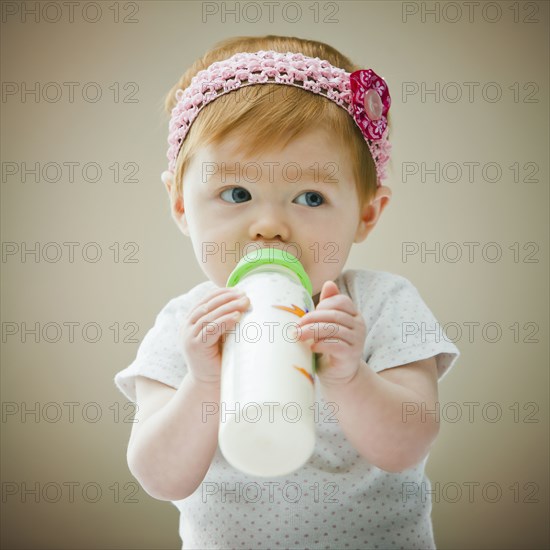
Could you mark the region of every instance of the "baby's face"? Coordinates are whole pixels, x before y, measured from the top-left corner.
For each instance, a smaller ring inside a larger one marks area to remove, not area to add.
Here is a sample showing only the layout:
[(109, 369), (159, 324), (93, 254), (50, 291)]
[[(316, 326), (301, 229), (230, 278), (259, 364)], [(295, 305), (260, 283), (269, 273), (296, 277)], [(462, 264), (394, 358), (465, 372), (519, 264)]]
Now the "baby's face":
[(179, 222), (183, 232), (191, 238), (195, 254), (208, 278), (220, 286), (225, 286), (229, 275), (243, 255), (260, 247), (275, 247), (286, 251), (299, 259), (311, 279), (314, 296), (320, 292), (323, 282), (333, 280), (341, 273), (353, 242), (359, 242), (366, 237), (361, 219), (360, 205), (348, 158), (327, 131), (317, 129), (297, 137), (282, 151), (263, 153), (253, 158), (245, 158), (239, 151), (239, 140), (234, 138), (200, 149), (190, 162), (183, 179), (183, 203), (184, 213)]

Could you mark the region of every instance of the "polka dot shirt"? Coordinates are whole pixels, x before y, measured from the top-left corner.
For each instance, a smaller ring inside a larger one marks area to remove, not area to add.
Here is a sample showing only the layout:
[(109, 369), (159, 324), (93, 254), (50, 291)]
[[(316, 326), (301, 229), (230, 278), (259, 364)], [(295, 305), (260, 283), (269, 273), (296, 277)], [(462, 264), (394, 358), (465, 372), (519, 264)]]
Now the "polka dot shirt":
[[(431, 518), (431, 483), (425, 473), (426, 458), (414, 467), (398, 473), (386, 472), (369, 463), (349, 443), (334, 417), (334, 406), (323, 399), (319, 383), (315, 383), (316, 417), (316, 445), (312, 456), (302, 468), (286, 476), (269, 478), (249, 476), (231, 467), (218, 449), (202, 484), (187, 498), (173, 503), (180, 511), (179, 532), (185, 549), (400, 549), (435, 549)], [(368, 330), (364, 348), (364, 359), (375, 372), (435, 356), (440, 381), (459, 357), (459, 351), (439, 329), (439, 324), (414, 287), (407, 279), (391, 273), (368, 270), (347, 270), (335, 280), (341, 293), (349, 295), (363, 315)], [(139, 375), (152, 378), (177, 389), (187, 371), (178, 336), (178, 329), (187, 311), (203, 296), (215, 288), (214, 283), (207, 281), (195, 287), (188, 293), (171, 300), (158, 315), (153, 327), (144, 338), (133, 363), (115, 375), (115, 384), (129, 400), (135, 401), (135, 378)]]

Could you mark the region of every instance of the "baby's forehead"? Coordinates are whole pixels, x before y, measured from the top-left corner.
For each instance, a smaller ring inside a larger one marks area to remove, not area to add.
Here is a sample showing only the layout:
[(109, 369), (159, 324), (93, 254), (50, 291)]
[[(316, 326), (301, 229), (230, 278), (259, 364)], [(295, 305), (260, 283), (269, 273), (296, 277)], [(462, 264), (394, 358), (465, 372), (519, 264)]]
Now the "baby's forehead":
[(232, 164), (247, 165), (252, 166), (258, 164), (275, 168), (287, 164), (295, 163), (303, 168), (311, 166), (321, 170), (327, 164), (329, 170), (335, 165), (344, 167), (349, 164), (349, 151), (325, 130), (315, 128), (285, 140), (278, 139), (274, 145), (268, 144), (261, 145), (250, 143), (244, 135), (235, 133), (198, 148), (194, 156), (201, 162), (223, 163), (226, 167)]
[(262, 150), (254, 155), (247, 155), (239, 147), (239, 141), (223, 142), (209, 145), (198, 150), (189, 168), (195, 179), (200, 175), (200, 182), (244, 182), (251, 183), (278, 182), (291, 184), (317, 184), (321, 186), (351, 182), (353, 178), (351, 163), (345, 159), (335, 147), (321, 148), (318, 140), (309, 141), (301, 139), (289, 143), (287, 147)]
[(227, 182), (244, 184), (285, 183), (289, 185), (308, 184), (313, 184), (317, 186), (338, 185), (342, 183), (342, 177), (339, 173), (339, 167), (337, 163), (333, 162), (309, 164), (301, 164), (297, 162), (261, 161), (250, 161), (242, 163), (238, 161), (203, 161), (200, 165), (200, 179), (203, 183), (216, 182), (226, 183)]

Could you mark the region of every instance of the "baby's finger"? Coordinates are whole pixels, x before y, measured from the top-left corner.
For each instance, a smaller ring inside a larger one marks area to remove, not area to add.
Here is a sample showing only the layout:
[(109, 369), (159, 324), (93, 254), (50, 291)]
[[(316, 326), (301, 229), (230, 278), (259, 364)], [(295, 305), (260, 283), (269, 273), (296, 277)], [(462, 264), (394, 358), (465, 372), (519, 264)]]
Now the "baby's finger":
[(195, 324), (203, 317), (209, 313), (217, 309), (218, 307), (244, 295), (235, 289), (230, 289), (224, 288), (217, 291), (205, 298), (194, 307), (188, 314), (188, 320), (191, 325)]
[(216, 322), (210, 322), (202, 324), (198, 336), (201, 342), (207, 345), (213, 344), (224, 334), (228, 331), (233, 329), (241, 316), (241, 312), (237, 311), (233, 311), (217, 318)]
[(329, 309), (339, 310), (353, 315), (357, 314), (358, 312), (353, 302), (349, 296), (338, 294), (325, 299), (319, 302), (316, 308), (316, 311), (322, 310)]
[(304, 341), (312, 339), (314, 342), (323, 341), (334, 344), (336, 343), (343, 342), (348, 345), (353, 345), (354, 340), (353, 331), (345, 327), (331, 323), (318, 323), (316, 324), (308, 325), (299, 329), (299, 340)]
[(297, 321), (298, 326), (304, 326), (311, 323), (331, 323), (344, 326), (352, 330), (357, 324), (358, 320), (352, 315), (346, 312), (343, 312), (339, 310), (315, 310), (305, 315)]
[(193, 336), (197, 336), (202, 330), (205, 325), (210, 325), (221, 324), (223, 318), (234, 313), (241, 313), (247, 310), (250, 305), (250, 300), (245, 296), (234, 296), (226, 302), (221, 304), (214, 310), (210, 311), (198, 318), (194, 326)]

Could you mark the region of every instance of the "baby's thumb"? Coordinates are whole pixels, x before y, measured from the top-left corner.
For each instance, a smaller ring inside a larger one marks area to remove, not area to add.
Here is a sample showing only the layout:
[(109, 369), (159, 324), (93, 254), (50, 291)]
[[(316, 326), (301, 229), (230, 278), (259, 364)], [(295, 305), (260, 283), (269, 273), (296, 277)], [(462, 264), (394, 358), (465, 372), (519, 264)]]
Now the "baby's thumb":
[(322, 288), (320, 295), (319, 301), (321, 301), (332, 296), (339, 294), (339, 291), (337, 285), (332, 281), (325, 281)]

